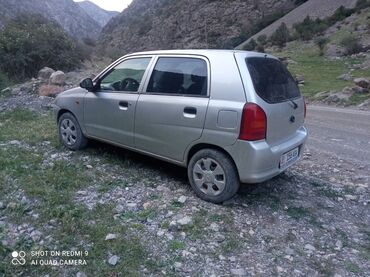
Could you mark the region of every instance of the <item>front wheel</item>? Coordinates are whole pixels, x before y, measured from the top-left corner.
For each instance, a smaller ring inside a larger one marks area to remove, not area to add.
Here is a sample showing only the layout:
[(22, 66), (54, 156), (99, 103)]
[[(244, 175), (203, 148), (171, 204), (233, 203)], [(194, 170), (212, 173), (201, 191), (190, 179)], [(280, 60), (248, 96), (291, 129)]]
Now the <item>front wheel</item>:
[(80, 126), (76, 118), (72, 114), (67, 112), (61, 115), (58, 121), (58, 125), (59, 135), (60, 141), (69, 149), (74, 151), (83, 149), (87, 146), (88, 140), (83, 134)]
[(212, 149), (203, 149), (196, 153), (191, 159), (188, 165), (188, 177), (191, 185), (197, 195), (202, 199), (216, 204), (221, 203), (233, 197), (238, 191), (240, 184), (236, 168), (232, 161), (227, 155), (220, 151)]

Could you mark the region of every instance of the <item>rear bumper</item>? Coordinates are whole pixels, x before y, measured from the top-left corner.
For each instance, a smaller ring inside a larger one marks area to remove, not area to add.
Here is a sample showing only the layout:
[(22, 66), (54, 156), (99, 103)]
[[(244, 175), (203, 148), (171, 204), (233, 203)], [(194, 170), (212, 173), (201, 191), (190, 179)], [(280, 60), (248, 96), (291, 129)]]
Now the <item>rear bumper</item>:
[[(302, 126), (293, 137), (277, 145), (270, 145), (265, 141), (258, 141), (252, 142), (239, 140), (233, 145), (225, 149), (227, 150), (233, 158), (237, 168), (241, 183), (259, 183), (267, 180), (281, 173), (287, 169), (287, 167), (283, 168), (279, 168), (280, 161), (280, 157), (285, 153), (299, 146), (299, 158), (296, 162), (302, 157), (307, 136), (307, 129)], [(295, 163), (295, 162), (288, 166), (288, 167)]]

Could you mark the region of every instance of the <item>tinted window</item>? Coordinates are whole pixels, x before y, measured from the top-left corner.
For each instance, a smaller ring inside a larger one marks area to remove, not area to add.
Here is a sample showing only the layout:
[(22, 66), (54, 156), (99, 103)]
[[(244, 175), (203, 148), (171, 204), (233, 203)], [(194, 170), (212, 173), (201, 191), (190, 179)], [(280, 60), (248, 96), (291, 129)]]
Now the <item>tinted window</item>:
[(247, 58), (246, 61), (257, 94), (268, 103), (277, 103), (293, 99), (299, 97), (300, 95), (299, 89), (294, 79), (285, 66), (279, 61), (275, 59), (267, 58)]
[(147, 91), (154, 93), (179, 94), (182, 95), (207, 95), (207, 64), (203, 59), (189, 58), (159, 58), (150, 80)]
[(139, 88), (141, 82), (146, 69), (149, 63), (151, 58), (137, 58), (124, 61), (111, 70), (100, 82), (100, 86), (101, 90), (108, 91), (120, 91), (137, 92)]

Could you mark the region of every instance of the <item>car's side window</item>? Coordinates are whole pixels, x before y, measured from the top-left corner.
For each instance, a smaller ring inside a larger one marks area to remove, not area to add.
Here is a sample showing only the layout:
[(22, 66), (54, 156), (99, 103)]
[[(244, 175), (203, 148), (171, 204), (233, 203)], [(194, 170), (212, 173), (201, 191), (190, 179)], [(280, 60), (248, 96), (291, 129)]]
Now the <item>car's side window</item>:
[(180, 95), (206, 96), (207, 92), (208, 80), (207, 82), (208, 75), (207, 64), (205, 60), (198, 58), (176, 57), (160, 57), (157, 62), (154, 69), (147, 88), (147, 93), (158, 93)]
[(148, 66), (151, 58), (135, 58), (126, 60), (119, 64), (110, 71), (104, 78), (100, 80), (100, 91), (116, 91), (137, 92), (139, 88), (144, 74)]

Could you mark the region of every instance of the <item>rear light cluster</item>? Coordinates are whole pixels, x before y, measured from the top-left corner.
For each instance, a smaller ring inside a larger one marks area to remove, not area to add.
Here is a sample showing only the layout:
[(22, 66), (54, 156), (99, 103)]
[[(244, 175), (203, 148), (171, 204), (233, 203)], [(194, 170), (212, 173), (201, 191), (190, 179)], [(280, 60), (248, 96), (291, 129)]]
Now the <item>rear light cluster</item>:
[(267, 124), (266, 114), (262, 108), (256, 104), (248, 103), (244, 105), (241, 124), (239, 139), (243, 140), (252, 141), (262, 140), (266, 138)]

